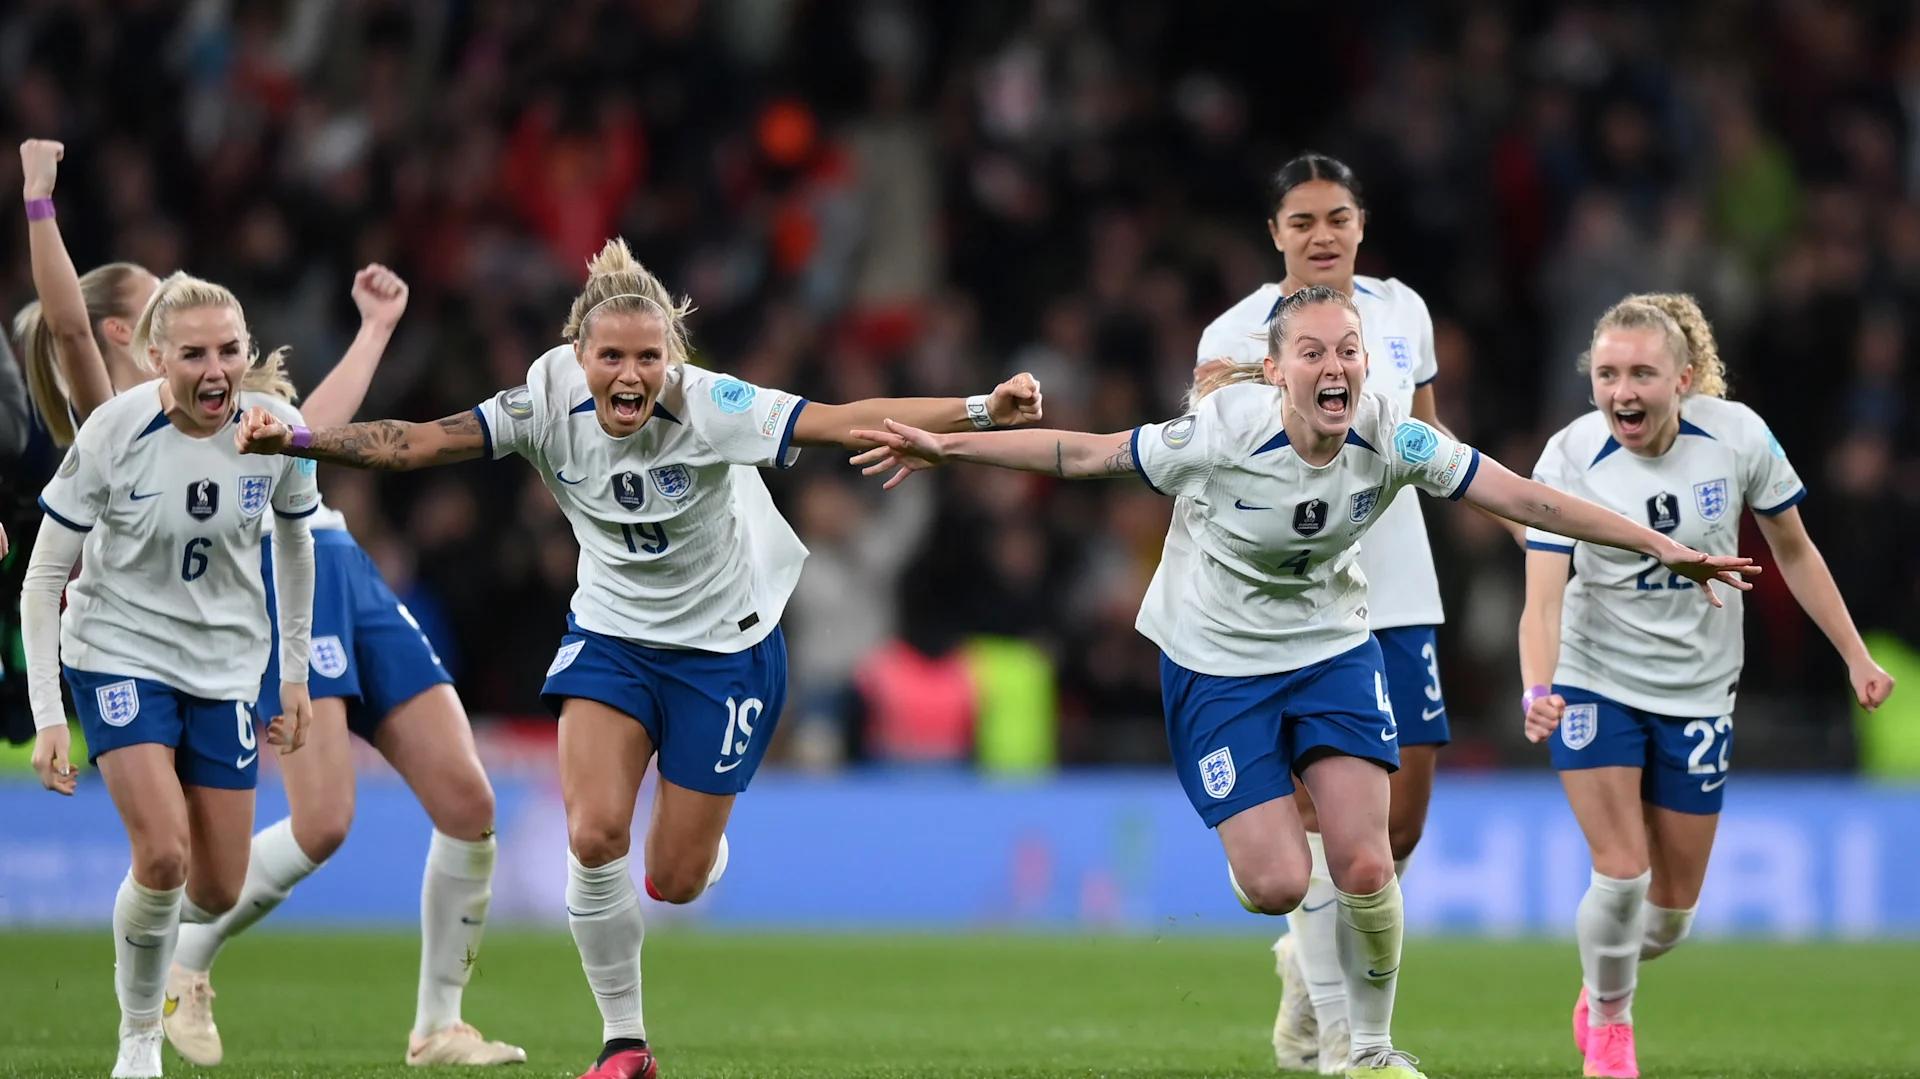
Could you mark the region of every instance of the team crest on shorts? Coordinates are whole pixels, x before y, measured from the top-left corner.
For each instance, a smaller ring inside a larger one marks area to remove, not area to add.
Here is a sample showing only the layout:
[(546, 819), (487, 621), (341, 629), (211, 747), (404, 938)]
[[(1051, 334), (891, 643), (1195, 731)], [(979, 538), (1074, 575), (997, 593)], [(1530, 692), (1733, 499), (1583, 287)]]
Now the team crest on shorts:
[(661, 495), (672, 501), (680, 501), (690, 493), (692, 484), (691, 475), (683, 464), (652, 468), (650, 474), (656, 488)]
[(1703, 483), (1695, 484), (1693, 488), (1696, 500), (1696, 507), (1703, 520), (1716, 521), (1726, 514), (1729, 504), (1727, 481), (1722, 478)]
[(1368, 490), (1353, 494), (1351, 500), (1350, 521), (1356, 523), (1365, 521), (1373, 512), (1376, 507), (1382, 491), (1382, 487), (1375, 487)]
[(630, 471), (623, 471), (613, 475), (611, 481), (612, 494), (619, 504), (629, 510), (638, 510), (644, 504), (644, 489), (641, 478), (638, 474)]
[(338, 678), (346, 672), (348, 665), (348, 658), (340, 638), (336, 635), (317, 636), (311, 641), (310, 660), (313, 670), (325, 677)]
[(1646, 503), (1649, 526), (1655, 530), (1664, 534), (1670, 534), (1679, 527), (1679, 502), (1677, 496), (1669, 492), (1662, 492), (1649, 498)]
[(1223, 799), (1231, 793), (1236, 783), (1237, 775), (1230, 748), (1224, 747), (1208, 754), (1197, 763), (1204, 790), (1212, 798)]
[(1319, 499), (1313, 499), (1296, 504), (1292, 524), (1295, 532), (1304, 537), (1311, 537), (1322, 531), (1328, 520), (1329, 503)]
[(1597, 736), (1597, 705), (1593, 703), (1566, 706), (1560, 729), (1561, 738), (1566, 748), (1577, 751), (1586, 748)]
[(203, 479), (189, 484), (186, 493), (186, 509), (190, 516), (200, 520), (209, 519), (217, 513), (219, 502), (219, 485), (211, 479)]
[(550, 677), (564, 670), (574, 662), (586, 643), (583, 639), (562, 646), (557, 652), (546, 673)]
[(1412, 352), (1407, 338), (1400, 336), (1391, 336), (1383, 338), (1388, 350), (1390, 359), (1398, 370), (1407, 371), (1411, 370), (1412, 364)]
[(271, 477), (264, 475), (247, 475), (240, 478), (240, 509), (244, 516), (250, 517), (258, 516), (267, 505), (271, 489)]
[(102, 686), (96, 689), (96, 702), (103, 721), (111, 727), (125, 727), (138, 716), (140, 705), (136, 683), (129, 679)]

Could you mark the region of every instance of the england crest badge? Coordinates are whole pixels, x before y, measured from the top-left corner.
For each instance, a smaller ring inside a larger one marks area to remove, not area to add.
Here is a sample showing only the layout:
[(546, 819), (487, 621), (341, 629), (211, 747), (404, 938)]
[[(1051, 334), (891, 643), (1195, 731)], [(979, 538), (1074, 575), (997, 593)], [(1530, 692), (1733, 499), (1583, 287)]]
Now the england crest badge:
[(1726, 479), (1722, 478), (1694, 485), (1693, 490), (1695, 495), (1697, 511), (1702, 519), (1709, 521), (1717, 521), (1724, 516), (1729, 506), (1728, 487)]
[(1214, 799), (1223, 799), (1231, 793), (1236, 783), (1237, 775), (1230, 748), (1223, 747), (1208, 754), (1198, 762), (1199, 772), (1205, 792)]
[(240, 478), (240, 509), (244, 516), (251, 517), (258, 516), (267, 505), (271, 490), (271, 477), (264, 475), (245, 475)]

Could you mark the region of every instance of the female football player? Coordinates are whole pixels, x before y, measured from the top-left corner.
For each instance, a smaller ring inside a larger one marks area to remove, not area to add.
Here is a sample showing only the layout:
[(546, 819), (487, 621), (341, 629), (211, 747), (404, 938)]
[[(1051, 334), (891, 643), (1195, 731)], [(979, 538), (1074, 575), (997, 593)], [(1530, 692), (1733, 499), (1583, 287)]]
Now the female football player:
[(856, 446), (850, 431), (899, 413), (942, 429), (1030, 422), (1041, 414), (1038, 385), (1026, 374), (970, 399), (891, 399), (830, 406), (689, 365), (685, 300), (676, 300), (617, 238), (590, 261), (588, 282), (571, 307), (560, 345), (534, 361), (525, 384), (434, 424), (382, 420), (308, 431), (261, 409), (236, 432), (242, 448), (375, 468), (410, 469), (482, 457), (522, 456), (535, 467), (569, 520), (582, 551), (568, 625), (541, 694), (559, 717), (560, 772), (570, 831), (568, 910), (573, 934), (603, 1018), (603, 1046), (590, 1079), (651, 1079), (658, 1067), (646, 1041), (639, 988), (643, 921), (628, 864), (634, 803), (649, 760), (658, 755), (660, 778), (645, 845), (646, 890), (657, 900), (688, 903), (721, 876), (728, 856), (723, 832), (736, 795), (747, 789), (785, 702), (786, 653), (779, 620), (807, 552), (776, 510), (755, 466), (786, 468), (802, 445)]
[[(1210, 324), (1200, 340), (1197, 361), (1201, 378), (1217, 363), (1258, 363), (1266, 354), (1268, 325), (1281, 298), (1309, 285), (1324, 285), (1350, 297), (1361, 316), (1370, 365), (1366, 384), (1417, 420), (1438, 425), (1433, 384), (1438, 374), (1431, 315), (1421, 297), (1403, 281), (1356, 275), (1355, 267), (1367, 220), (1360, 183), (1345, 162), (1308, 152), (1285, 163), (1270, 180), (1267, 231), (1286, 268), (1282, 281), (1261, 286)], [(1382, 651), (1388, 695), (1402, 724), (1397, 741), (1401, 767), (1391, 774), (1388, 831), (1391, 853), (1400, 876), (1423, 832), (1431, 797), (1438, 750), (1451, 738), (1439, 670), (1435, 627), (1444, 620), (1439, 589), (1418, 495), (1406, 489), (1384, 506), (1357, 558), (1369, 587), (1368, 624)], [(1304, 790), (1295, 794), (1313, 859), (1308, 894), (1288, 918), (1289, 932), (1273, 944), (1284, 990), (1272, 1033), (1276, 1060), (1282, 1068), (1340, 1073), (1348, 1057), (1345, 985), (1336, 948), (1334, 891), (1311, 797)]]
[[(479, 762), (463, 707), (433, 650), (336, 512), (322, 504), (309, 520), (316, 550), (312, 671), (313, 720), (308, 751), (283, 763), (290, 815), (256, 834), (241, 902), (212, 923), (183, 926), (167, 986), (166, 1035), (183, 1057), (204, 1067), (220, 1063), (224, 1048), (212, 1015), (211, 965), (222, 943), (265, 917), (341, 845), (353, 819), (355, 778), (346, 737), (350, 731), (372, 742), (410, 785), (435, 826), (422, 883), (422, 963), (407, 1060), (416, 1064), (500, 1064), (525, 1060), (519, 1048), (487, 1040), (461, 1018), (461, 1002), (487, 915), (494, 855), (492, 792)], [(57, 441), (71, 442), (74, 429), (116, 392), (151, 379), (130, 348), (132, 326), (157, 284), (149, 272), (131, 263), (113, 263), (77, 276), (51, 211), (28, 224), (33, 276), (40, 301), (22, 310), (15, 322), (37, 408)], [(305, 405), (305, 416), (320, 422), (346, 422), (358, 408), (408, 298), (406, 284), (377, 264), (356, 274), (352, 292), (363, 321), (354, 342)], [(31, 140), (20, 146), (26, 197), (50, 201), (64, 147), (55, 141)], [(294, 390), (275, 355), (245, 373), (240, 386), (291, 401)], [(278, 681), (272, 653), (258, 697), (260, 715), (276, 714)], [(270, 553), (263, 555), (270, 607), (274, 601)]]
[[(234, 907), (247, 874), (258, 758), (254, 710), (273, 635), (258, 550), (269, 506), (282, 553), (278, 565), (280, 713), (268, 724), (268, 740), (289, 753), (303, 743), (310, 715), (306, 681), (314, 562), (307, 520), (319, 503), (311, 467), (262, 466), (241, 457), (228, 434), (243, 404), (298, 420), (299, 414), (276, 397), (241, 390), (253, 346), (240, 306), (225, 288), (178, 273), (160, 284), (131, 332), (134, 356), (145, 356), (161, 376), (106, 401), (81, 430), (40, 500), (45, 516), (22, 587), (22, 616), (31, 705), (38, 732), (32, 762), (46, 787), (71, 796), (76, 782), (59, 679), (63, 673), (83, 726), (91, 761), (99, 768), (127, 830), (133, 862), (116, 898), (113, 920), (120, 1045), (113, 1076), (160, 1076), (164, 983), (181, 920), (206, 921)], [(42, 220), (51, 207), (45, 200), (27, 205)]]
[(1338, 931), (1352, 1027), (1347, 1076), (1407, 1079), (1419, 1076), (1414, 1058), (1393, 1048), (1389, 1029), (1401, 951), (1402, 905), (1387, 833), (1389, 775), (1398, 765), (1398, 726), (1381, 653), (1367, 626), (1368, 588), (1354, 569), (1357, 542), (1404, 486), (1469, 501), (1493, 513), (1639, 551), (1685, 579), (1747, 587), (1733, 572), (1750, 568), (1745, 558), (1703, 555), (1608, 511), (1527, 480), (1402, 411), (1385, 395), (1362, 393), (1367, 365), (1361, 318), (1351, 297), (1325, 285), (1298, 289), (1279, 303), (1269, 330), (1268, 359), (1215, 372), (1199, 385), (1195, 410), (1169, 422), (1112, 434), (1042, 431), (989, 435), (935, 435), (889, 419), (884, 430), (856, 430), (853, 436), (881, 444), (853, 459), (871, 474), (894, 470), (888, 484), (950, 459), (1078, 478), (1138, 474), (1153, 490), (1176, 497), (1173, 522), (1136, 626), (1161, 648), (1162, 693), (1171, 750), (1182, 786), (1205, 823), (1219, 831), (1237, 893), (1250, 910), (1280, 915), (1298, 906), (1309, 885), (1310, 855), (1292, 794), (1297, 773), (1314, 794), (1340, 913)]
[[(1519, 634), (1525, 732), (1536, 743), (1556, 734), (1551, 757), (1591, 850), (1592, 878), (1575, 918), (1584, 983), (1575, 1008), (1574, 1035), (1589, 1076), (1638, 1076), (1631, 1010), (1639, 963), (1673, 949), (1688, 933), (1707, 868), (1730, 765), (1734, 701), (1744, 655), (1739, 596), (1727, 613), (1705, 614), (1693, 596), (1694, 582), (1634, 553), (1577, 543), (1551, 522), (1528, 532), (1526, 601)], [(1864, 708), (1876, 708), (1892, 692), (1893, 680), (1870, 656), (1796, 507), (1807, 491), (1764, 421), (1748, 407), (1726, 400), (1725, 372), (1710, 326), (1690, 295), (1630, 295), (1601, 316), (1584, 363), (1596, 407), (1549, 440), (1534, 476), (1544, 484), (1636, 517), (1675, 540), (1708, 553), (1734, 551), (1743, 509), (1751, 508), (1790, 590), (1847, 662), (1855, 697)]]

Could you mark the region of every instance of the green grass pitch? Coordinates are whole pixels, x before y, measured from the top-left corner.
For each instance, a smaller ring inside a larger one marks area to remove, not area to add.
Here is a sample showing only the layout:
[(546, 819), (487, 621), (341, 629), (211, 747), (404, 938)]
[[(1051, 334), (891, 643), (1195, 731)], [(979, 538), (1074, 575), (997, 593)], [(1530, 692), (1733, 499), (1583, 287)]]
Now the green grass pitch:
[[(646, 941), (645, 1010), (665, 1079), (1125, 1077), (1258, 1077), (1275, 1075), (1267, 1045), (1277, 990), (1264, 940), (1257, 937), (824, 936), (722, 935), (668, 928)], [(1920, 1024), (1912, 1020), (1920, 944), (1693, 943), (1644, 971), (1636, 1010), (1643, 1073), (1650, 1079), (1799, 1076), (1857, 1079), (1920, 1075)], [(400, 1064), (413, 1004), (417, 941), (405, 934), (250, 934), (227, 949), (216, 972), (217, 1008), (228, 1061), (210, 1076), (349, 1077), (420, 1075)], [(1570, 943), (1419, 940), (1407, 947), (1395, 1035), (1433, 1077), (1561, 1077), (1581, 1072), (1566, 1029), (1578, 971)], [(0, 1076), (103, 1076), (113, 1063), (115, 1021), (109, 936), (105, 929), (83, 933), (0, 933)], [(467, 1016), (485, 1031), (528, 1048), (527, 1078), (576, 1076), (598, 1048), (598, 1017), (565, 934), (501, 931), (490, 934), (467, 996)], [(167, 1050), (168, 1076), (197, 1073)]]

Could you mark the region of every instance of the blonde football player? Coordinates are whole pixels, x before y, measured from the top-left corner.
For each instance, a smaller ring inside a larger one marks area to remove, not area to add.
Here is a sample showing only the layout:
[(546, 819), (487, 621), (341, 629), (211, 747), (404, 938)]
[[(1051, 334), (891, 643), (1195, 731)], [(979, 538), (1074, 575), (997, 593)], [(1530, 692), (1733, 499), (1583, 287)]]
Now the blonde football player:
[[(1630, 1010), (1639, 964), (1673, 949), (1687, 934), (1702, 887), (1730, 768), (1735, 694), (1744, 654), (1739, 599), (1725, 612), (1708, 612), (1696, 601), (1694, 582), (1630, 552), (1576, 543), (1550, 524), (1529, 531), (1526, 600), (1519, 637), (1526, 736), (1537, 742), (1554, 735), (1551, 756), (1590, 848), (1593, 878), (1575, 916), (1583, 983), (1574, 1013), (1574, 1037), (1588, 1076), (1635, 1077), (1639, 1072)], [(1710, 327), (1690, 295), (1630, 295), (1601, 316), (1586, 358), (1596, 408), (1555, 434), (1543, 452), (1534, 477), (1549, 486), (1600, 503), (1702, 552), (1733, 552), (1744, 508), (1751, 509), (1791, 591), (1846, 660), (1855, 697), (1864, 708), (1876, 708), (1892, 692), (1893, 680), (1871, 658), (1796, 507), (1807, 491), (1764, 421), (1748, 407), (1726, 400), (1725, 372)]]
[(1414, 1079), (1417, 1061), (1392, 1046), (1390, 1026), (1401, 953), (1402, 905), (1387, 834), (1389, 775), (1398, 765), (1399, 724), (1389, 697), (1380, 647), (1368, 630), (1365, 580), (1354, 571), (1358, 541), (1402, 487), (1472, 502), (1508, 519), (1544, 524), (1651, 556), (1685, 579), (1734, 583), (1745, 558), (1702, 555), (1608, 511), (1519, 477), (1363, 388), (1367, 363), (1361, 320), (1351, 297), (1329, 287), (1312, 285), (1286, 296), (1273, 315), (1266, 360), (1217, 372), (1202, 383), (1191, 414), (1112, 435), (1054, 431), (939, 436), (896, 422), (854, 434), (882, 445), (855, 458), (871, 474), (898, 469), (888, 484), (947, 460), (971, 461), (1077, 479), (1133, 474), (1177, 502), (1162, 557), (1136, 624), (1160, 648), (1163, 703), (1175, 769), (1196, 812), (1219, 834), (1239, 899), (1252, 911), (1281, 915), (1297, 906), (1308, 889), (1310, 854), (1292, 795), (1296, 773), (1315, 795), (1338, 905), (1341, 960), (1348, 993), (1352, 1044), (1344, 1074), (1362, 1079)]
[(247, 874), (258, 757), (254, 709), (272, 638), (259, 550), (267, 519), (278, 537), (280, 714), (273, 717), (266, 736), (286, 753), (302, 745), (311, 711), (306, 685), (314, 554), (306, 520), (319, 504), (311, 466), (303, 462), (260, 462), (240, 456), (230, 435), (246, 405), (297, 423), (300, 414), (275, 397), (241, 390), (253, 349), (240, 306), (225, 288), (178, 273), (160, 284), (132, 329), (132, 350), (161, 376), (106, 401), (82, 428), (40, 500), (45, 516), (22, 587), (22, 623), (36, 736), (33, 764), (47, 788), (71, 795), (77, 783), (59, 682), (63, 673), (85, 731), (88, 749), (126, 825), (133, 862), (114, 903), (115, 985), (121, 1011), (116, 1077), (160, 1076), (164, 983), (182, 919), (202, 923), (231, 909)]
[(635, 260), (623, 241), (613, 240), (589, 263), (589, 281), (570, 309), (561, 345), (534, 361), (525, 384), (437, 423), (370, 422), (308, 431), (264, 411), (250, 414), (238, 437), (248, 452), (289, 454), (365, 467), (401, 469), (517, 453), (535, 467), (569, 520), (582, 550), (569, 622), (542, 693), (559, 718), (561, 783), (569, 817), (569, 923), (603, 1019), (603, 1045), (591, 1079), (651, 1079), (658, 1067), (645, 1038), (640, 989), (641, 915), (628, 861), (635, 798), (649, 761), (657, 754), (661, 780), (644, 851), (646, 888), (656, 900), (688, 903), (719, 878), (727, 862), (724, 825), (764, 754), (785, 696), (786, 652), (778, 623), (807, 552), (773, 505), (757, 468), (788, 466), (802, 445), (863, 446), (849, 432), (898, 413), (952, 429), (1031, 421), (1041, 411), (1037, 384), (1024, 374), (977, 398), (876, 400), (829, 406), (689, 365), (685, 318), (690, 309)]

